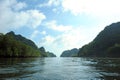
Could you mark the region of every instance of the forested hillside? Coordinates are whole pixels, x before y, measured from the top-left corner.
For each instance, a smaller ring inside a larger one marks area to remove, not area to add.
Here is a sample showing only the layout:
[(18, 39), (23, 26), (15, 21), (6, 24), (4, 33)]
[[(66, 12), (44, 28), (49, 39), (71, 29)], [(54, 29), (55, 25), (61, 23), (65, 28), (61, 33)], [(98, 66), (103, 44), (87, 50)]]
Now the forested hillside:
[(0, 57), (47, 57), (49, 56), (45, 54), (41, 51), (40, 51), (33, 41), (30, 40), (20, 35), (13, 34), (15, 33), (11, 31), (12, 32), (10, 32), (6, 34), (4, 34), (0, 33)]
[(88, 44), (82, 47), (80, 51), (79, 52), (78, 56), (82, 56), (93, 57), (120, 57), (120, 22), (116, 23), (114, 23), (106, 27), (105, 28), (104, 30), (100, 32), (94, 40)]

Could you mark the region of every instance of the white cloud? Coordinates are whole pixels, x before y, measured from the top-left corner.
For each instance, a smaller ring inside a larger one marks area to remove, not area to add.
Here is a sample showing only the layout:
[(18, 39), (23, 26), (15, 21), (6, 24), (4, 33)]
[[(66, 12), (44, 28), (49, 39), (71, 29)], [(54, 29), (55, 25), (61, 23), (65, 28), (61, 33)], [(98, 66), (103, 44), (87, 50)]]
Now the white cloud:
[(56, 6), (60, 5), (60, 0), (49, 0), (45, 3), (39, 4), (38, 8), (39, 7), (45, 7)]
[(27, 24), (28, 26), (32, 26), (33, 28), (37, 28), (46, 17), (45, 16), (45, 15), (37, 10), (30, 10), (26, 11), (26, 12), (29, 17), (28, 18)]
[(120, 1), (118, 0), (62, 0), (62, 5), (65, 11), (69, 11), (75, 15), (82, 14), (87, 14), (94, 15), (95, 16), (96, 15), (98, 16), (105, 15), (103, 16), (107, 15), (105, 16), (110, 15), (117, 15), (115, 14), (119, 15), (120, 13), (119, 8), (120, 10), (120, 4), (119, 6)]
[(64, 49), (79, 48), (83, 46), (85, 44), (87, 44), (92, 41), (101, 30), (102, 29), (104, 28), (99, 27), (101, 28), (95, 27), (85, 28), (84, 26), (80, 26), (75, 28), (73, 27), (70, 31), (66, 32), (62, 33), (62, 34), (57, 36), (56, 39), (55, 43), (60, 43), (60, 46), (61, 44)]
[(39, 47), (44, 46), (46, 50), (53, 52), (58, 56), (60, 55), (61, 51), (63, 51), (63, 48), (60, 48), (61, 44), (60, 45), (58, 41), (56, 42), (55, 42), (57, 39), (58, 38), (51, 35), (48, 35), (46, 36), (41, 39), (39, 45), (38, 43)]
[(55, 38), (49, 35), (48, 35), (43, 38), (42, 39), (40, 42), (40, 45), (47, 46), (51, 47), (49, 46), (54, 43)]
[(32, 33), (31, 38), (31, 39), (35, 38), (40, 32), (37, 30), (36, 30)]
[(47, 22), (45, 24), (46, 27), (52, 30), (63, 32), (64, 32), (68, 31), (72, 29), (72, 26), (70, 26), (58, 25), (56, 21), (54, 19), (53, 21)]
[(37, 28), (45, 18), (46, 18), (44, 14), (37, 10), (22, 10), (23, 8), (27, 6), (27, 4), (23, 2), (18, 2), (15, 0), (1, 0), (0, 3), (1, 7), (0, 8), (1, 13), (0, 11), (0, 32), (5, 32), (9, 30), (10, 29), (14, 29), (19, 28), (25, 26), (26, 28), (26, 26), (34, 28)]
[(14, 10), (18, 11), (22, 9), (27, 7), (27, 4), (22, 2), (17, 3), (17, 2), (13, 5), (15, 6), (12, 5)]
[(63, 1), (60, 0), (47, 0), (47, 2), (41, 3), (38, 5), (36, 6), (40, 8), (45, 7), (52, 8), (52, 11), (57, 14), (59, 13), (59, 10), (61, 6), (61, 2)]
[(41, 33), (42, 35), (46, 35), (48, 33), (46, 31), (42, 31)]
[[(71, 28), (67, 30), (66, 28), (64, 32), (64, 29), (59, 31), (62, 31), (60, 35), (54, 36), (50, 35), (50, 34), (46, 36), (40, 41), (39, 45), (43, 46), (48, 50), (54, 52), (58, 57), (62, 52), (62, 51), (74, 48), (79, 48), (83, 46), (85, 44), (87, 44), (93, 40), (96, 36), (104, 27), (95, 27), (97, 26), (93, 27), (87, 27), (86, 29), (86, 26), (80, 26), (76, 27), (78, 26), (75, 27), (71, 26)], [(58, 31), (60, 30), (52, 27), (50, 28), (57, 31)], [(55, 25), (59, 26), (61, 25), (56, 24)], [(51, 25), (52, 24), (48, 25), (51, 26)]]

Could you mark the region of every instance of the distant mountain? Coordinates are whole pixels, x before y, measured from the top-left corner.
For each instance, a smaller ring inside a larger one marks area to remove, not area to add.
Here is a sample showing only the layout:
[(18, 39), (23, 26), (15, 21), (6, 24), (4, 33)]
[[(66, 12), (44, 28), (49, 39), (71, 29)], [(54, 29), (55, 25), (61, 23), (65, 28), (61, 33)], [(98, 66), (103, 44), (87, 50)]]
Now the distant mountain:
[(47, 53), (47, 57), (56, 57), (56, 55), (54, 53), (50, 52), (45, 52)]
[(39, 50), (42, 54), (44, 56), (42, 57), (47, 57), (47, 55), (44, 47), (40, 47)]
[(100, 32), (94, 40), (88, 44), (82, 47), (78, 54), (78, 56), (93, 57), (120, 57), (120, 22), (116, 22), (118, 23), (114, 23), (106, 27), (105, 28), (104, 30)]
[(63, 51), (60, 57), (74, 57), (78, 56), (78, 52), (79, 50), (75, 48), (74, 49)]
[(44, 47), (40, 47), (39, 49), (43, 56), (46, 57), (56, 57), (56, 55), (55, 54), (50, 52), (46, 52), (45, 48)]

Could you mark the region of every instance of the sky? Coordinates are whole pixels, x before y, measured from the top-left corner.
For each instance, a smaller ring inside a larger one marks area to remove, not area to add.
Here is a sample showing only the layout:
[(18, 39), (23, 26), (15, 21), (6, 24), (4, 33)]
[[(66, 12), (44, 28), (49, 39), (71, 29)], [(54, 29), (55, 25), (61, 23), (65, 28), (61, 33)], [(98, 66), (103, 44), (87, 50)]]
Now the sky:
[(112, 23), (119, 22), (120, 20), (120, 0), (0, 0), (0, 32), (2, 33), (6, 33), (10, 31), (14, 31), (16, 34), (20, 34), (29, 39), (33, 40), (38, 47), (42, 47), (42, 46), (48, 51), (52, 52), (58, 56), (65, 50), (68, 50), (74, 48), (80, 48), (84, 45), (89, 43), (90, 42), (96, 37), (99, 32)]

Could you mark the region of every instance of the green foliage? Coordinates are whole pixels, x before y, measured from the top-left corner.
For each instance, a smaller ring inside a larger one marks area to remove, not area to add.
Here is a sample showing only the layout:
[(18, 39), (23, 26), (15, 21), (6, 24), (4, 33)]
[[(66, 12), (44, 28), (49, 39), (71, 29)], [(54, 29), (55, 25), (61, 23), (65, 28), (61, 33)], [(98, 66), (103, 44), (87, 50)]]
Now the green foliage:
[(115, 45), (109, 48), (108, 48), (107, 52), (108, 56), (119, 57), (120, 53), (120, 44), (115, 44)]
[(20, 35), (15, 35), (13, 31), (10, 32), (5, 35), (8, 35), (13, 36), (14, 39), (21, 42), (34, 48), (37, 49), (37, 47), (34, 42), (28, 39), (27, 39), (24, 37)]
[(33, 47), (23, 43), (24, 42), (15, 39), (12, 35), (7, 35), (9, 34), (6, 35), (0, 34), (0, 57), (34, 57), (41, 56), (41, 54), (39, 50), (34, 48)]
[(82, 47), (80, 51), (79, 52), (78, 56), (95, 57), (112, 57), (113, 55), (115, 56), (119, 56), (120, 58), (120, 51), (118, 50), (119, 48), (114, 45), (119, 44), (120, 44), (120, 22), (117, 23), (114, 23), (109, 26), (107, 26), (104, 30), (100, 32), (94, 40), (90, 43)]

